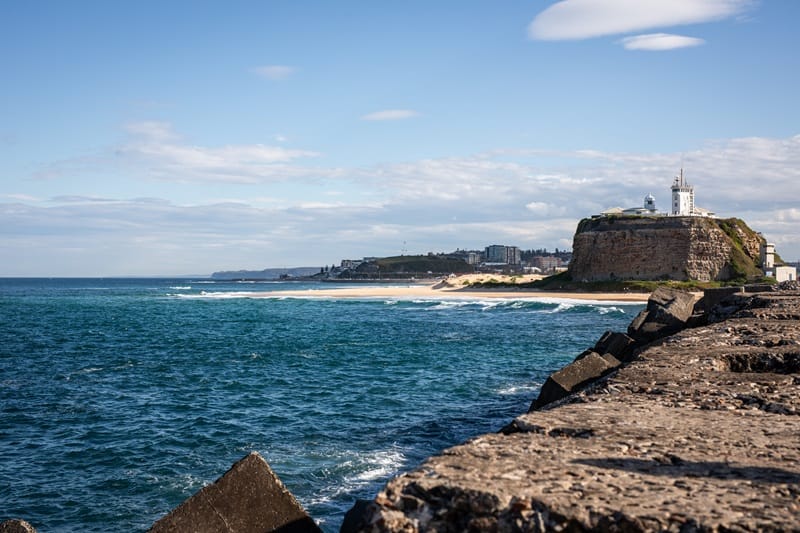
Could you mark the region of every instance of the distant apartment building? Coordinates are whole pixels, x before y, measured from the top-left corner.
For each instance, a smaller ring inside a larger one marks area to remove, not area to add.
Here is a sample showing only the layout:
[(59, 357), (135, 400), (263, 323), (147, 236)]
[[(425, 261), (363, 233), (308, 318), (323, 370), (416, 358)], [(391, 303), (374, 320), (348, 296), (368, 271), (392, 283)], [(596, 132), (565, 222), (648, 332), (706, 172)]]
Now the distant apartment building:
[(485, 262), (490, 263), (514, 265), (519, 265), (521, 262), (521, 252), (519, 248), (515, 246), (495, 245), (486, 246), (484, 257)]
[(483, 261), (483, 254), (476, 252), (468, 252), (465, 257), (466, 262), (471, 265), (476, 265)]
[(543, 272), (550, 272), (562, 267), (564, 262), (558, 256), (536, 256), (530, 259), (530, 265), (539, 269)]

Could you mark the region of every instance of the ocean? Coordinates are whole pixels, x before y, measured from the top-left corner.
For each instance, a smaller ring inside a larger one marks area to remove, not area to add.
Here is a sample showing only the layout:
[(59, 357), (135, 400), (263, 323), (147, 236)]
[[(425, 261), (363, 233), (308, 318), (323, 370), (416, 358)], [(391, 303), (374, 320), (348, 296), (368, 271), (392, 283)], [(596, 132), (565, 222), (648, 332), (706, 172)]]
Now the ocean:
[[(337, 531), (345, 514), (357, 498), (372, 498), (392, 476), (416, 466), (428, 456), (482, 433), (496, 431), (527, 409), (547, 376), (590, 346), (607, 330), (623, 331), (643, 305), (592, 301), (495, 299), (359, 299), (283, 297), (279, 291), (320, 288), (318, 284), (276, 282), (238, 283), (193, 279), (0, 279), (0, 519), (25, 518), (41, 531), (142, 531), (251, 451), (258, 451), (324, 531)], [(279, 293), (269, 298), (251, 297), (267, 290)]]

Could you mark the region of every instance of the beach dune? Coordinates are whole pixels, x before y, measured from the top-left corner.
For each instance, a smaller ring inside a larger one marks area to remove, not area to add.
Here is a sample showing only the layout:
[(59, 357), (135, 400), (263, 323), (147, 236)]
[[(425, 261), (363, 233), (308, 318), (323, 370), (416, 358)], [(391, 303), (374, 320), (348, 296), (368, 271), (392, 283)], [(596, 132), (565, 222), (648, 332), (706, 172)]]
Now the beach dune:
[[(321, 288), (298, 290), (286, 290), (261, 293), (264, 297), (286, 296), (297, 297), (362, 298), (398, 298), (465, 299), (488, 298), (511, 299), (538, 299), (542, 300), (563, 299), (598, 301), (646, 302), (650, 293), (553, 292), (523, 287), (516, 288), (512, 285), (526, 283), (542, 277), (533, 275), (513, 277), (493, 274), (472, 274), (447, 278), (443, 280), (405, 283), (388, 283), (384, 285), (346, 284), (321, 284)], [(492, 280), (510, 284), (501, 288), (471, 288), (470, 283), (485, 282)]]

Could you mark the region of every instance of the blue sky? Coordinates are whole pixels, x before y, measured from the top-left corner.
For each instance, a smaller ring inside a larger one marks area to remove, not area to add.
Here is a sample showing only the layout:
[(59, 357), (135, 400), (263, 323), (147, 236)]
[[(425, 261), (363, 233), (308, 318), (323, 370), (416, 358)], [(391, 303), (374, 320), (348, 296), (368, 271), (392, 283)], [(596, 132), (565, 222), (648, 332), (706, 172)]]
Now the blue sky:
[(696, 189), (696, 203), (721, 215), (741, 217), (772, 241), (786, 260), (800, 260), (800, 71), (799, 2), (733, 0), (375, 1), (137, 2), (5, 0), (0, 7), (0, 276), (89, 276), (207, 274), (217, 270), (329, 265), (342, 259), (476, 248), (496, 243), (531, 248), (569, 248), (578, 219), (614, 206), (632, 207), (652, 192), (659, 207), (668, 208), (670, 182), (681, 166)]

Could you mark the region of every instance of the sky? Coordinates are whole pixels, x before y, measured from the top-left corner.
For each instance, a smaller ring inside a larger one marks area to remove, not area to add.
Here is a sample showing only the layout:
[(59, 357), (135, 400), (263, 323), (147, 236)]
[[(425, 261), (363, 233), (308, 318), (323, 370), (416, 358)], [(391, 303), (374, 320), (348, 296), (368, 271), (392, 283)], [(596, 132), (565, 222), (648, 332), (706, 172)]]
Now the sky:
[(570, 249), (578, 220), (609, 208), (640, 206), (646, 194), (654, 194), (657, 208), (669, 210), (671, 180), (681, 171), (695, 188), (696, 204), (725, 217), (740, 217), (771, 241), (785, 260), (800, 260), (800, 31), (800, 2), (789, 0), (563, 0), (559, 1), (411, 0), (400, 2), (299, 0), (229, 1), (77, 1), (1, 0), (0, 17), (0, 276), (110, 276), (205, 275), (215, 271), (338, 264), (342, 259), (475, 249), (498, 243), (528, 249)]

